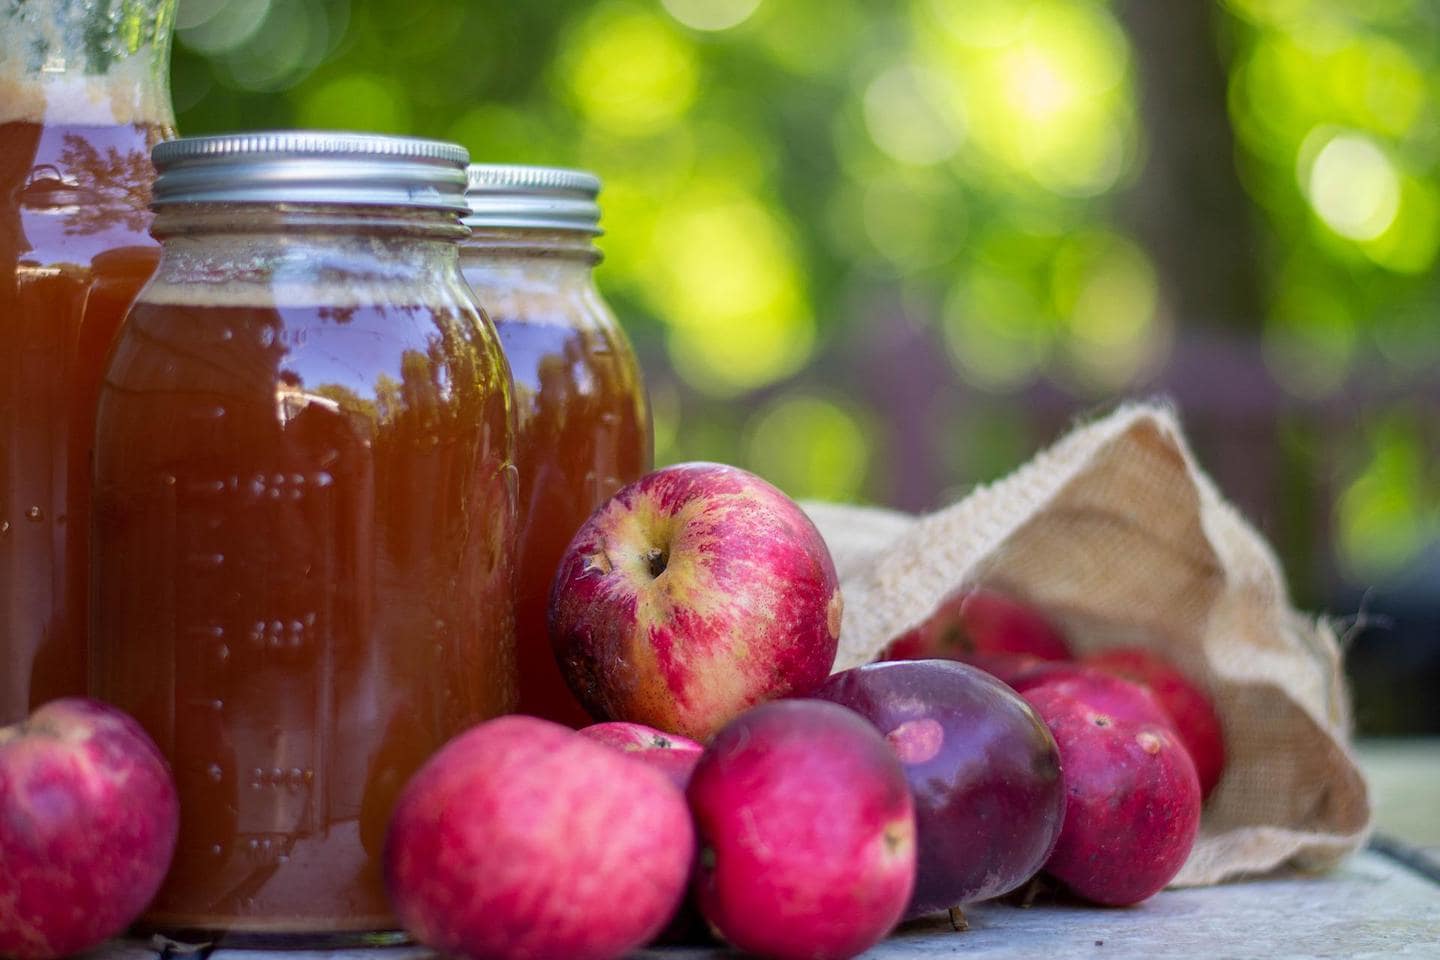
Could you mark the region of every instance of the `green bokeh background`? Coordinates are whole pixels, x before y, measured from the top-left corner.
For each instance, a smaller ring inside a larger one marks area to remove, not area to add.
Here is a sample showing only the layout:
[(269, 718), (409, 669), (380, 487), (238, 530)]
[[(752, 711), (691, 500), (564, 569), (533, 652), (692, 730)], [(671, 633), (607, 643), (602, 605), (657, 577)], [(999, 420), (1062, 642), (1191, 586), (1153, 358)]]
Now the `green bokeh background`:
[[(1130, 396), (1175, 398), (1203, 463), (1278, 547), (1299, 601), (1340, 614), (1373, 613), (1351, 663), (1362, 686), (1440, 674), (1440, 211), (1440, 5), (1431, 0), (1246, 0), (1172, 5), (1135, 0), (524, 0), (180, 0), (172, 78), (182, 133), (296, 126), (386, 131), (459, 140), (478, 160), (573, 165), (596, 170), (605, 181), (602, 285), (638, 346), (654, 399), (659, 462), (703, 457), (748, 465), (795, 495), (931, 509), (1014, 467), (1074, 419)], [(1423, 695), (1372, 698), (1360, 718), (1377, 730), (1440, 726)]]

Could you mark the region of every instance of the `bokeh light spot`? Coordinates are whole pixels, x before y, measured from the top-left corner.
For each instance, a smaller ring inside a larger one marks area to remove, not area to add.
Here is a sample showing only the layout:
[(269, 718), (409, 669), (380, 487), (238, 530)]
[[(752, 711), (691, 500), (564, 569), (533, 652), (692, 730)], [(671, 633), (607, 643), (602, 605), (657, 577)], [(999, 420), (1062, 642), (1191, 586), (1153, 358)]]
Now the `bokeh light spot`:
[(1416, 275), (1428, 272), (1432, 267), (1440, 250), (1440, 199), (1432, 182), (1417, 177), (1402, 175), (1399, 181), (1399, 209), (1392, 225), (1375, 239), (1362, 243), (1361, 248), (1367, 257), (1375, 263), (1393, 272)]
[(773, 211), (750, 196), (739, 194), (718, 182), (674, 199), (656, 218), (649, 255), (640, 278), (663, 321), (672, 329), (667, 341), (679, 372), (691, 385), (714, 394), (727, 395), (762, 386), (794, 373), (810, 356), (816, 332), (791, 239)]
[[(1395, 220), (1400, 208), (1400, 183), (1396, 169), (1386, 153), (1369, 137), (1353, 132), (1316, 131), (1311, 138), (1320, 138), (1323, 143), (1314, 153), (1307, 170), (1302, 172), (1302, 185), (1314, 211), (1329, 228), (1347, 238), (1359, 241), (1373, 240), (1385, 232)], [(1311, 152), (1302, 146), (1301, 157)]]
[(1066, 352), (1082, 378), (1096, 386), (1115, 388), (1128, 383), (1153, 356), (1158, 345), (1155, 328), (1158, 298), (1158, 283), (1154, 268), (1146, 254), (1129, 240), (1111, 233), (1091, 232), (1072, 237), (1057, 255), (1052, 280), (1052, 295), (1057, 313), (1064, 319), (1067, 333)]
[(719, 31), (732, 28), (748, 20), (760, 4), (760, 0), (662, 0), (663, 6), (677, 21), (693, 29), (705, 31)]
[(177, 4), (174, 22), (177, 31), (188, 31), (203, 25), (218, 13), (222, 7), (226, 6), (229, 0), (185, 0), (185, 2)]
[(864, 233), (876, 254), (903, 273), (950, 261), (961, 251), (966, 233), (966, 212), (958, 197), (938, 186), (893, 176), (877, 178), (863, 187), (861, 214)]
[(1132, 165), (1134, 150), (1134, 99), (1130, 84), (1130, 45), (1112, 14), (1102, 6), (1061, 0), (1036, 0), (1008, 13), (1013, 25), (1005, 30), (988, 32), (989, 42), (976, 46), (967, 30), (950, 28), (951, 43), (929, 37), (921, 42), (921, 62), (944, 74), (961, 99), (969, 136), (999, 170), (1016, 172), (1062, 196), (1089, 197), (1111, 190)]
[(267, 92), (277, 92), (293, 87), (320, 64), (330, 46), (330, 23), (324, 7), (299, 0), (274, 0), (260, 28), (246, 44), (229, 52), (222, 57), (226, 70), (237, 85), (246, 89)]
[(1334, 56), (1327, 73), (1330, 99), (1357, 123), (1369, 129), (1400, 138), (1411, 130), (1424, 108), (1426, 96), (1426, 81), (1423, 73), (1402, 46), (1378, 37), (1361, 35)]
[(799, 371), (809, 358), (814, 346), (813, 322), (807, 315), (790, 313), (761, 315), (749, 314), (736, 317), (728, 330), (697, 329), (692, 327), (681, 327), (670, 331), (666, 344), (677, 372), (693, 388), (717, 397), (731, 397), (762, 387)]
[(371, 74), (355, 73), (335, 78), (307, 92), (300, 100), (297, 112), (300, 127), (317, 129), (335, 129), (390, 133), (408, 133), (410, 122), (410, 107), (402, 91), (404, 86), (387, 78)]
[(952, 288), (945, 304), (943, 330), (948, 348), (960, 374), (968, 381), (981, 389), (1006, 390), (1020, 386), (1035, 376), (1048, 357), (1053, 335), (1046, 323), (1047, 312), (1036, 297), (1034, 288), (1016, 277), (1008, 276), (995, 267), (981, 263)]
[(978, 47), (998, 47), (1013, 42), (1023, 28), (1025, 11), (1029, 4), (1024, 0), (965, 0), (961, 3), (954, 0), (930, 0), (931, 13), (954, 40), (964, 45)]
[(863, 108), (867, 130), (877, 146), (895, 160), (908, 164), (929, 165), (948, 159), (956, 153), (962, 140), (959, 118), (954, 104), (944, 103), (944, 92), (936, 78), (923, 68), (908, 63), (888, 68), (868, 84), (863, 95)]
[(864, 488), (870, 444), (861, 418), (843, 405), (824, 397), (807, 394), (787, 394), (777, 398), (756, 414), (749, 424), (746, 451), (748, 467), (793, 497), (832, 500), (854, 500)]
[(207, 2), (193, 11), (186, 11), (183, 19), (178, 12), (179, 36), (187, 46), (207, 54), (219, 54), (238, 49), (247, 43), (262, 27), (270, 10), (272, 0), (224, 0), (224, 2)]
[(617, 134), (641, 135), (663, 128), (685, 114), (694, 99), (697, 85), (697, 68), (691, 44), (665, 20), (643, 10), (607, 5), (589, 18), (570, 38), (564, 58), (567, 86), (586, 119)]
[(1408, 423), (1392, 421), (1381, 425), (1372, 439), (1369, 462), (1341, 496), (1336, 511), (1337, 538), (1341, 560), (1357, 580), (1370, 583), (1401, 571), (1427, 543), (1440, 536), (1440, 497), (1433, 491), (1440, 490), (1440, 478), (1426, 474), (1427, 448), (1423, 438)]
[(754, 38), (775, 63), (787, 71), (823, 79), (830, 73), (848, 70), (869, 45), (868, 40), (875, 22), (872, 5), (855, 0), (781, 0), (766, 4), (755, 19)]

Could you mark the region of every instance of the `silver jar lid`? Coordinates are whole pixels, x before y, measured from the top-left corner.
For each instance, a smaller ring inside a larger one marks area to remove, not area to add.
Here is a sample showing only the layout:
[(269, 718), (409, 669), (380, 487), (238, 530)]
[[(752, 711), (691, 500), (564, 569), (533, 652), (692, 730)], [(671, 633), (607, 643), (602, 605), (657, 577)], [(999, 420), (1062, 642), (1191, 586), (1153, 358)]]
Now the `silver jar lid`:
[(538, 166), (494, 164), (475, 164), (467, 169), (469, 214), (464, 222), (472, 228), (519, 228), (572, 231), (598, 235), (600, 211), (597, 198), (601, 185), (598, 177), (586, 171)]
[(156, 207), (182, 203), (276, 203), (380, 205), (465, 213), (470, 209), (465, 201), (467, 150), (457, 144), (413, 138), (359, 133), (311, 131), (275, 131), (175, 139), (155, 145), (151, 155), (156, 169), (152, 205)]

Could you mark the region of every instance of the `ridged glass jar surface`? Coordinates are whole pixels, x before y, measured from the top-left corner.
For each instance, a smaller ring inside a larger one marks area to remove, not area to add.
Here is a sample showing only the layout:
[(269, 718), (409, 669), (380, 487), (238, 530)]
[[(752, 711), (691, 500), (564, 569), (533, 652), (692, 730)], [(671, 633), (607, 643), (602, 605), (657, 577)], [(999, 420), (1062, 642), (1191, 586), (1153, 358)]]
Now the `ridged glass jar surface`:
[(20, 719), (48, 699), (84, 693), (91, 449), (96, 395), (105, 358), (126, 309), (157, 263), (158, 247), (149, 234), (150, 147), (175, 135), (167, 74), (175, 0), (26, 0), (0, 5), (0, 727)]
[(462, 251), (462, 272), (496, 326), (513, 375), (517, 413), (517, 465), (519, 473), (519, 542), (516, 595), (519, 710), (579, 727), (591, 721), (562, 679), (546, 631), (546, 607), (551, 584), (568, 542), (592, 512), (622, 486), (639, 478), (652, 467), (652, 433), (647, 395), (633, 350), (614, 314), (596, 288), (592, 270), (600, 258), (591, 239), (597, 230), (516, 226), (486, 227), (482, 208), (478, 212), (472, 177), (472, 236)]
[(159, 267), (127, 318), (101, 389), (95, 490), (93, 690), (137, 716), (172, 761), (183, 804), (180, 844), (171, 873), (143, 924), (175, 934), (221, 931), (232, 942), (371, 942), (396, 926), (384, 893), (379, 865), (386, 823), (398, 790), (425, 759), (458, 731), (513, 708), (514, 415), (507, 371), (495, 334), (458, 273), (459, 219), (453, 212), (315, 202), (208, 202), (162, 206), (154, 228), (164, 245)]

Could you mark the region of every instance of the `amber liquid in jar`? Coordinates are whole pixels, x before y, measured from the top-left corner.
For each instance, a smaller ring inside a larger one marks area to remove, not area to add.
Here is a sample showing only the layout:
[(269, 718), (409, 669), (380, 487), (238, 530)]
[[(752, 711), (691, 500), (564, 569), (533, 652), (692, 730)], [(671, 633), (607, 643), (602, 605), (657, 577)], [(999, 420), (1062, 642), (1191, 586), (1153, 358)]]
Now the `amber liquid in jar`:
[[(299, 937), (394, 930), (379, 867), (386, 824), (398, 791), (426, 758), (465, 727), (512, 709), (514, 695), (512, 573), (514, 522), (513, 412), (500, 349), (454, 269), (455, 250), (411, 250), (437, 241), (359, 241), (352, 247), (297, 236), (238, 236), (215, 256), (215, 242), (201, 235), (167, 240), (166, 259), (129, 316), (102, 387), (95, 509), (96, 602), (93, 677), (97, 694), (136, 715), (172, 762), (182, 801), (180, 840), (171, 873), (142, 921), (150, 929)], [(336, 279), (323, 285), (302, 279), (324, 269)]]
[[(0, 726), (18, 720), (51, 698), (84, 693), (91, 451), (96, 397), (105, 358), (127, 307), (155, 267), (159, 247), (149, 235), (150, 147), (173, 136), (173, 120), (163, 77), (134, 62), (113, 63), (111, 71), (90, 74), (87, 60), (66, 48), (64, 34), (71, 11), (57, 12), (32, 4), (37, 22), (0, 20), (0, 153)], [(42, 46), (47, 52), (41, 65), (30, 71), (27, 57)], [(165, 52), (145, 49), (135, 57), (147, 61)]]
[(567, 545), (592, 512), (621, 487), (643, 476), (652, 466), (652, 435), (648, 401), (633, 350), (614, 315), (593, 284), (592, 270), (599, 257), (588, 235), (558, 231), (477, 229), (461, 253), (462, 272), (496, 327), (513, 376), (517, 416), (516, 462), (519, 474), (519, 530), (516, 579), (517, 660), (519, 671), (519, 711), (580, 727), (593, 721), (566, 686), (547, 637), (546, 610), (551, 584)]

